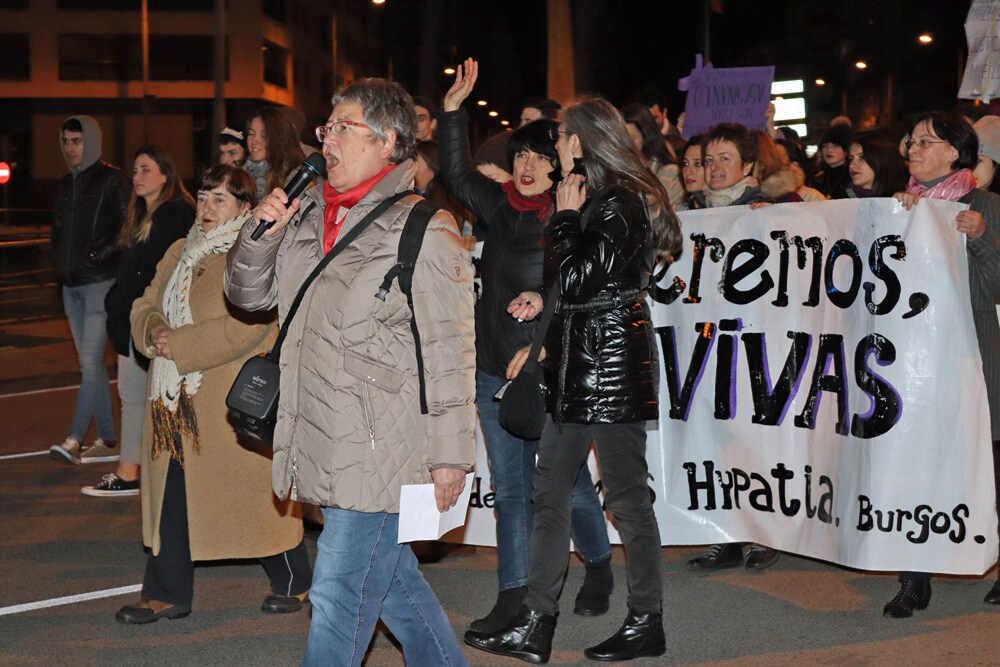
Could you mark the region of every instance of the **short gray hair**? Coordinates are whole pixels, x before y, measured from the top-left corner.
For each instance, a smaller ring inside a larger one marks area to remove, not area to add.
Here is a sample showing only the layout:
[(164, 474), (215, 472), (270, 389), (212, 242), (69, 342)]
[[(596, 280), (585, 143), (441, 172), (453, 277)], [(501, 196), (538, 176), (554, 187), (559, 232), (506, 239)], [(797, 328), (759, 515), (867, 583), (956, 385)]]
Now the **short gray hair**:
[(389, 160), (396, 165), (415, 156), (416, 136), (416, 114), (412, 98), (399, 84), (379, 78), (362, 78), (343, 87), (334, 94), (331, 101), (333, 108), (342, 103), (355, 103), (361, 106), (365, 123), (369, 126), (376, 140), (383, 141), (386, 137), (386, 130), (393, 130), (396, 135), (396, 143)]

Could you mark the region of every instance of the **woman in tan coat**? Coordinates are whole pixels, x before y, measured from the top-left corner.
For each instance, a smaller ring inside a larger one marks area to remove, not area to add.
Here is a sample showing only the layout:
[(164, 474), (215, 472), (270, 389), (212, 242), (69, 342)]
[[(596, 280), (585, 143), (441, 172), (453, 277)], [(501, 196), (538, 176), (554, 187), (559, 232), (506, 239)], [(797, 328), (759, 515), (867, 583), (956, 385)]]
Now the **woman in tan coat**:
[(140, 601), (120, 609), (116, 617), (122, 623), (136, 624), (186, 616), (192, 610), (194, 561), (259, 557), (271, 581), (272, 595), (266, 596), (262, 609), (273, 614), (301, 609), (311, 583), (311, 572), (304, 543), (300, 508), (292, 501), (278, 501), (270, 491), (271, 458), (240, 445), (227, 419), (225, 397), (245, 359), (268, 349), (275, 335), (274, 315), (255, 318), (227, 304), (222, 286), (227, 253), (256, 201), (254, 180), (245, 170), (220, 164), (205, 172), (198, 195), (196, 223), (186, 239), (177, 242), (168, 250), (145, 294), (134, 303), (131, 315), (132, 334), (137, 350), (152, 358), (142, 450), (142, 499), (144, 544), (150, 548)]

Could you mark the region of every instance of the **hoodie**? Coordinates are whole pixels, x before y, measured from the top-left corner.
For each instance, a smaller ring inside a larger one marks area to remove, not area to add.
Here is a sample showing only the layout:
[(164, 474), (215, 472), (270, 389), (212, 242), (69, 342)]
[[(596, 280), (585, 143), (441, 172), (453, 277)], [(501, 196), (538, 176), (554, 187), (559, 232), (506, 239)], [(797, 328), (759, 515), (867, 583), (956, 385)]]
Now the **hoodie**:
[(123, 176), (120, 170), (100, 160), (101, 154), (102, 133), (96, 120), (88, 116), (73, 116), (81, 125), (83, 136), (83, 159), (79, 166), (70, 168), (70, 173), (58, 180), (51, 233), (53, 259), (59, 281), (70, 288), (113, 279), (117, 276), (118, 237), (126, 215), (127, 199)]

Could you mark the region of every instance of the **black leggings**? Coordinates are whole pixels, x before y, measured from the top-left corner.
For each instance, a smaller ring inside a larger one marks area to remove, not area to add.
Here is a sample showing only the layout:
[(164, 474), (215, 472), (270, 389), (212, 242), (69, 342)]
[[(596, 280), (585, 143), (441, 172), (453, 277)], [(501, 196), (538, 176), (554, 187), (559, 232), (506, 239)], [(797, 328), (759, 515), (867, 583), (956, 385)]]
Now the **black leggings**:
[[(176, 460), (172, 459), (169, 464), (160, 522), (160, 553), (156, 556), (149, 554), (143, 582), (142, 597), (188, 607), (193, 600), (194, 586), (194, 564), (191, 558), (189, 537), (184, 470)], [(312, 572), (305, 545), (304, 540), (290, 550), (260, 560), (271, 582), (272, 593), (282, 595), (298, 595), (308, 590), (311, 584)]]

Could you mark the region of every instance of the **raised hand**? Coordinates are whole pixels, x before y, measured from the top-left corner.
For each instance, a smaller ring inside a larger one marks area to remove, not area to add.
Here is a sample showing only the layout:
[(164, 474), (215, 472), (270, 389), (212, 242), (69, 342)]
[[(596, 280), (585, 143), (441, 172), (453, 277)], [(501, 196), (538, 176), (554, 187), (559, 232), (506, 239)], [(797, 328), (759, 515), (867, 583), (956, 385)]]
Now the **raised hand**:
[(455, 111), (459, 109), (462, 103), (471, 93), (478, 76), (478, 62), (468, 57), (463, 64), (457, 65), (455, 82), (446, 94), (443, 103), (443, 107), (445, 111)]

